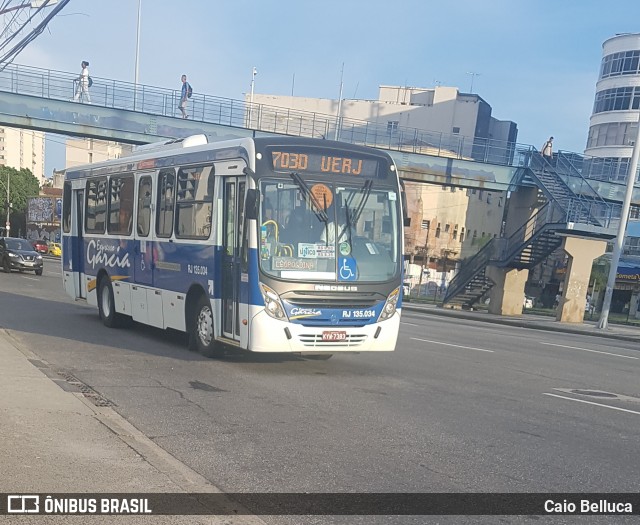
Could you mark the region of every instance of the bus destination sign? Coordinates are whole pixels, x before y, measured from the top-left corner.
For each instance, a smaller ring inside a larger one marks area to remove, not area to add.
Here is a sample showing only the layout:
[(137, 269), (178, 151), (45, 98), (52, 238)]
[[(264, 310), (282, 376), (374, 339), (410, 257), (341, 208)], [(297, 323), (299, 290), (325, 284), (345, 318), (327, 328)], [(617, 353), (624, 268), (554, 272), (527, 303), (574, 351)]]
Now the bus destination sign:
[(312, 152), (276, 151), (271, 151), (273, 169), (276, 171), (287, 171), (320, 173), (374, 177), (378, 176), (379, 161), (374, 159), (360, 157), (352, 155), (346, 156), (334, 155), (327, 152), (323, 153)]

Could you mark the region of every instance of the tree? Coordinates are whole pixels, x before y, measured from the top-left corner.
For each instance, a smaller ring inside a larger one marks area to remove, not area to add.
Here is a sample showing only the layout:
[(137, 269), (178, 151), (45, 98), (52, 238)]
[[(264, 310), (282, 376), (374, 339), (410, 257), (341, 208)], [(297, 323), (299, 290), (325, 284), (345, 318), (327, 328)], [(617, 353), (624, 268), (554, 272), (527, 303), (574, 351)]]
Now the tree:
[(594, 292), (596, 289), (599, 290), (605, 288), (607, 283), (610, 269), (610, 262), (606, 256), (602, 256), (598, 258), (593, 262), (590, 278), (590, 281), (593, 285)]
[[(6, 235), (19, 234), (26, 231), (26, 223), (25, 219), (27, 212), (27, 206), (28, 198), (38, 196), (39, 192), (39, 182), (29, 169), (17, 169), (5, 166), (0, 166), (0, 201), (4, 204), (0, 208), (2, 215), (0, 218), (0, 224), (4, 225), (4, 221), (7, 211), (7, 206), (11, 204), (11, 232), (7, 232)], [(9, 181), (9, 198), (7, 202), (7, 184)]]
[(0, 169), (0, 195), (4, 211), (6, 214), (6, 197), (7, 179), (10, 178), (9, 185), (10, 190), (9, 201), (12, 206), (11, 213), (26, 213), (27, 209), (27, 198), (38, 196), (39, 192), (39, 183), (37, 179), (30, 170), (24, 168), (19, 170), (4, 165)]

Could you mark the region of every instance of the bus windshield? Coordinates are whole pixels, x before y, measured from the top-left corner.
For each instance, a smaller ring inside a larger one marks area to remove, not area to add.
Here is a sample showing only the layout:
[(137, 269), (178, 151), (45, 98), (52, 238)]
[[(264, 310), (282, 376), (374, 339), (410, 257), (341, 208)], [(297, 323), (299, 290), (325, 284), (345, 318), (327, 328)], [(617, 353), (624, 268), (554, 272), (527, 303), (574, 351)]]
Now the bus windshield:
[(379, 282), (390, 280), (399, 273), (401, 258), (399, 214), (399, 196), (393, 188), (376, 187), (376, 181), (360, 179), (349, 184), (309, 181), (293, 175), (290, 179), (266, 179), (261, 182), (260, 239), (259, 251), (261, 270), (271, 276), (287, 280)]

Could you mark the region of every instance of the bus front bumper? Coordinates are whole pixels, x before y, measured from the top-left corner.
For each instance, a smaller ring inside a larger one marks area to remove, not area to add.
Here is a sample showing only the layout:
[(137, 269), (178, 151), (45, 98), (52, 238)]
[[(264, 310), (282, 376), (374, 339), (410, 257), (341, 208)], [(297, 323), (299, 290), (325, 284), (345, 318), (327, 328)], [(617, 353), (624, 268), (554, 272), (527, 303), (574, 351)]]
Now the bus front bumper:
[[(349, 352), (388, 351), (395, 350), (400, 321), (400, 309), (388, 320), (359, 327), (337, 327), (333, 326), (319, 327), (308, 327), (300, 324), (276, 320), (267, 315), (263, 309), (252, 318), (249, 341), (249, 350), (256, 352), (281, 352), (309, 354)], [(335, 340), (330, 338), (340, 338)]]

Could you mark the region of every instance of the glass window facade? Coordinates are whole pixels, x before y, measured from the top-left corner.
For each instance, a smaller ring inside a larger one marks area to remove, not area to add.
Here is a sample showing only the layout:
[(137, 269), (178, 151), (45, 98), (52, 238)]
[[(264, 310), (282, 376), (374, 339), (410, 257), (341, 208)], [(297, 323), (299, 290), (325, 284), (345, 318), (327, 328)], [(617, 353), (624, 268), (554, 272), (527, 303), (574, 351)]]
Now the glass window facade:
[(615, 53), (603, 57), (600, 74), (600, 79), (624, 75), (633, 75), (639, 73), (639, 68), (640, 50), (634, 50)]
[(593, 112), (594, 114), (608, 111), (636, 109), (640, 109), (640, 87), (623, 87), (619, 88), (614, 88), (601, 91), (596, 94)]
[(637, 134), (637, 123), (625, 122), (614, 122), (610, 123), (598, 124), (590, 127), (587, 143), (587, 148), (606, 146), (632, 146)]

